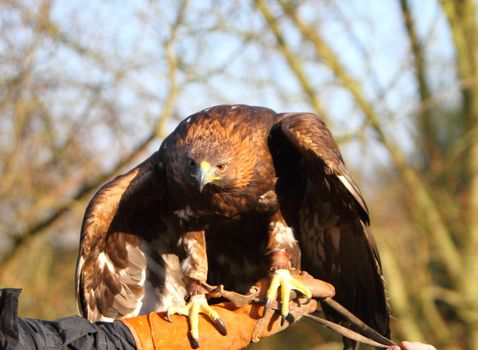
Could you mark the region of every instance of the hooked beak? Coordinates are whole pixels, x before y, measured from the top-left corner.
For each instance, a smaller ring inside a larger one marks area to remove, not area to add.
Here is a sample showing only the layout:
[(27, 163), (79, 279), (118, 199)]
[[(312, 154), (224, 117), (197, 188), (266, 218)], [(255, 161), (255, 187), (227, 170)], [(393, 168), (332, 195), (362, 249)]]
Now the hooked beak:
[(206, 161), (202, 161), (199, 168), (197, 172), (194, 176), (196, 179), (198, 183), (199, 190), (201, 193), (205, 185), (219, 179), (219, 176), (216, 176), (214, 168), (207, 162)]

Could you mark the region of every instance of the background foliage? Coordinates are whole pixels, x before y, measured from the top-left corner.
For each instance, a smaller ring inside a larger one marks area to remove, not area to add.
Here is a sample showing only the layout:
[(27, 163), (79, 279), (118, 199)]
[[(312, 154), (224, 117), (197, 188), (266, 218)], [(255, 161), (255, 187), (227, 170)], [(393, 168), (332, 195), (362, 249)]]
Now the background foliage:
[[(82, 214), (94, 190), (114, 175), (133, 166), (155, 149), (179, 120), (196, 111), (219, 103), (242, 103), (264, 105), (279, 111), (315, 111), (327, 120), (367, 198), (384, 265), (392, 310), (394, 339), (426, 340), (441, 349), (478, 349), (478, 117), (478, 28), (476, 2), (472, 0), (315, 1), (311, 0), (199, 1), (123, 1), (0, 0), (0, 286), (22, 287), (21, 315), (49, 319), (75, 313), (73, 276)], [(255, 348), (326, 348), (337, 347), (337, 338), (309, 322), (302, 322), (289, 331), (260, 344)]]

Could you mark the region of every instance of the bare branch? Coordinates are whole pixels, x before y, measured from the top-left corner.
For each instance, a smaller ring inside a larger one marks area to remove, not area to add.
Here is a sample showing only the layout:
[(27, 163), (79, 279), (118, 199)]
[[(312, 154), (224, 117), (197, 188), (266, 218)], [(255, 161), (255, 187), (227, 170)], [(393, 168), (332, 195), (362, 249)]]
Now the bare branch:
[[(408, 0), (400, 0), (400, 5), (402, 12), (403, 21), (409, 40), (413, 60), (415, 77), (418, 85), (418, 91), (421, 103), (429, 100), (431, 96), (430, 88), (426, 76), (424, 50), (416, 32), (415, 23), (411, 11)], [(423, 168), (425, 169), (430, 166), (435, 170), (440, 162), (439, 162), (436, 145), (435, 138), (436, 133), (435, 128), (435, 124), (432, 119), (432, 112), (430, 108), (420, 109), (419, 128), (422, 148), (425, 156)]]
[(450, 275), (451, 280), (458, 284), (460, 280), (461, 268), (461, 261), (460, 256), (453, 241), (446, 225), (440, 215), (437, 205), (433, 199), (425, 184), (416, 171), (411, 168), (397, 146), (393, 144), (390, 138), (386, 136), (382, 128), (379, 117), (374, 110), (373, 106), (367, 101), (362, 92), (359, 85), (348, 73), (346, 69), (341, 63), (338, 58), (320, 35), (311, 27), (305, 24), (298, 16), (294, 8), (283, 1), (279, 0), (284, 11), (293, 22), (304, 38), (312, 44), (325, 65), (331, 69), (342, 84), (351, 94), (369, 122), (369, 124), (378, 136), (379, 140), (384, 146), (389, 153), (405, 184), (411, 189), (413, 189), (413, 195), (418, 209), (427, 220), (429, 234), (434, 237), (437, 244), (440, 248), (440, 253), (443, 259), (444, 264)]
[(45, 218), (39, 220), (28, 225), (24, 231), (13, 234), (13, 248), (3, 257), (2, 264), (5, 268), (21, 247), (33, 237), (41, 233), (48, 227), (52, 225), (66, 213), (74, 203), (85, 199), (90, 193), (139, 156), (150, 144), (154, 139), (165, 137), (165, 124), (172, 115), (175, 103), (178, 93), (176, 81), (177, 61), (174, 46), (177, 36), (177, 32), (183, 20), (187, 5), (187, 1), (183, 1), (178, 12), (177, 18), (171, 34), (165, 44), (166, 54), (169, 68), (168, 71), (168, 94), (165, 100), (163, 109), (161, 113), (157, 118), (156, 125), (150, 133), (139, 143), (134, 147), (128, 155), (118, 160), (109, 170), (98, 175), (92, 179), (87, 180), (80, 186), (78, 191), (70, 198), (66, 200), (60, 200), (55, 209)]
[(292, 52), (286, 43), (284, 36), (281, 32), (280, 27), (264, 0), (256, 0), (255, 2), (258, 9), (265, 19), (275, 38), (280, 51), (282, 55), (285, 59), (289, 66), (289, 67), (296, 77), (302, 88), (302, 89), (309, 100), (316, 113), (320, 115), (330, 124), (330, 120), (327, 119), (325, 111), (318, 98), (315, 90), (310, 83), (310, 79), (306, 75), (303, 69), (302, 63), (298, 55)]

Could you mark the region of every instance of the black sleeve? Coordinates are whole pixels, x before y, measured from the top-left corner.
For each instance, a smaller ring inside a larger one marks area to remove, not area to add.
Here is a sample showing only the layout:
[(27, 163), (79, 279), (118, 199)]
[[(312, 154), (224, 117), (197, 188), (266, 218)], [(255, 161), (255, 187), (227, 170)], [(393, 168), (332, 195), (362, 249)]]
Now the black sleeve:
[(90, 350), (88, 349), (109, 350), (117, 349), (122, 350), (132, 350), (136, 349), (133, 337), (125, 325), (121, 322), (102, 322), (92, 323), (82, 317), (76, 316), (67, 317), (52, 321), (23, 318), (17, 317), (18, 307), (18, 300), (21, 289), (0, 289), (0, 349), (67, 349)]

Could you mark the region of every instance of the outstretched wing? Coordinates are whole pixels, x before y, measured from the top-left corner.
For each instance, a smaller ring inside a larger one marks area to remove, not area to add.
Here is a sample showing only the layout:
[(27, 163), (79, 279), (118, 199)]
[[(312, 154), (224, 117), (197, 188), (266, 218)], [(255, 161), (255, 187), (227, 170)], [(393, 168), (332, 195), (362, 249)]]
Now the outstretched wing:
[(78, 307), (81, 314), (92, 321), (114, 319), (134, 316), (142, 313), (164, 309), (168, 303), (175, 302), (180, 303), (184, 301), (185, 290), (176, 249), (178, 237), (166, 214), (165, 201), (167, 193), (159, 152), (158, 151), (140, 165), (104, 185), (94, 196), (88, 206), (83, 220), (76, 276), (76, 290)]
[[(379, 254), (369, 224), (368, 209), (358, 187), (350, 175), (344, 164), (339, 149), (330, 132), (320, 118), (313, 114), (297, 114), (277, 115), (281, 120), (271, 131), (270, 146), (278, 176), (277, 187), (281, 209), (285, 217), (296, 230), (302, 253), (302, 268), (317, 277), (333, 284), (336, 289), (336, 299), (370, 326), (385, 335), (389, 334), (389, 309), (387, 304)], [(327, 315), (333, 318), (333, 314)]]

